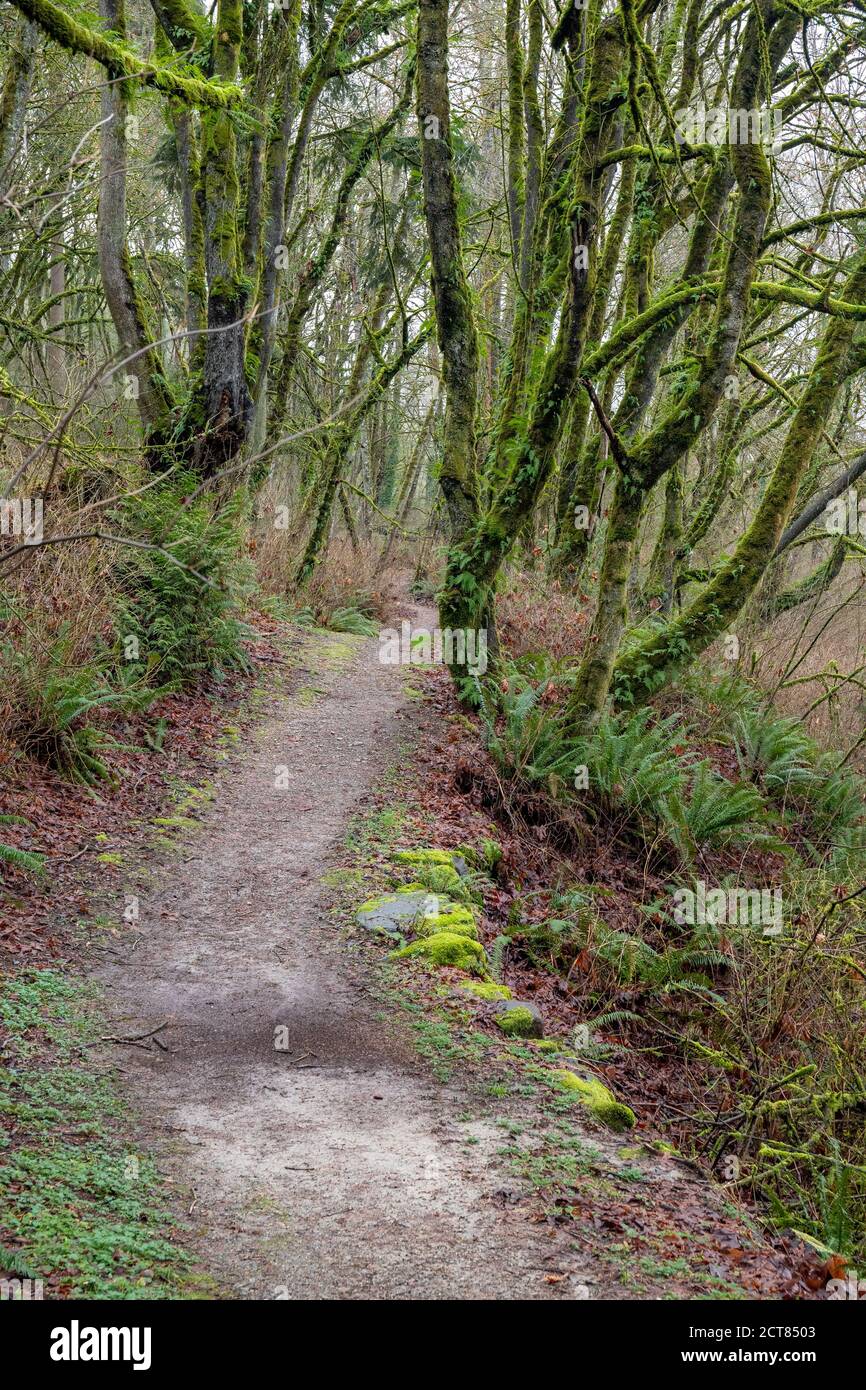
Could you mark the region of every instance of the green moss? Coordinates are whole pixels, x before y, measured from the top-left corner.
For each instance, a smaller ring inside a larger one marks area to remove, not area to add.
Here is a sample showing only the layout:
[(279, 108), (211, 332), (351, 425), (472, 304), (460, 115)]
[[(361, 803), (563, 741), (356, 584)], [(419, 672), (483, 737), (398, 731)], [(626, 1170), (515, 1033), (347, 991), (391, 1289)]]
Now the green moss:
[(416, 930), (419, 936), (427, 936), (435, 934), (456, 934), (477, 940), (479, 935), (477, 923), (470, 909), (462, 906), (452, 906), (448, 911), (425, 917)]
[(183, 76), (173, 68), (164, 67), (152, 61), (144, 62), (128, 49), (86, 25), (79, 23), (63, 9), (47, 0), (16, 0), (17, 8), (42, 28), (56, 43), (70, 51), (86, 55), (101, 63), (112, 76), (138, 79), (193, 106), (222, 109), (240, 104), (244, 94), (236, 85), (203, 80), (197, 77)]
[(355, 909), (357, 913), (368, 912), (375, 910), (380, 907), (384, 903), (388, 901), (388, 895), (380, 896), (367, 900)]
[(599, 1121), (615, 1131), (620, 1131), (632, 1128), (635, 1123), (635, 1116), (631, 1109), (617, 1101), (611, 1092), (597, 1079), (586, 1080), (565, 1069), (560, 1069), (553, 1074), (556, 1082), (560, 1088), (575, 1093), (578, 1099), (589, 1108), (592, 1113)]
[(535, 1044), (536, 1048), (544, 1052), (553, 1053), (562, 1050), (562, 1043), (553, 1039), (541, 1040), (537, 1040)]
[(423, 864), (433, 864), (453, 867), (453, 858), (451, 852), (437, 849), (424, 849), (420, 850), (402, 850), (395, 853), (395, 859), (399, 862), (418, 865)]
[(410, 865), (414, 868), (420, 885), (432, 892), (442, 893), (463, 902), (469, 902), (472, 897), (468, 884), (455, 867), (453, 861), (453, 852), (430, 848), (429, 849), (397, 851), (394, 857), (398, 862)]
[(491, 982), (467, 981), (460, 983), (460, 988), (485, 1001), (504, 999), (508, 1000), (512, 997), (510, 989), (506, 986)]
[(530, 1036), (536, 1025), (535, 1020), (529, 1009), (518, 1007), (507, 1011), (496, 1018), (497, 1026), (508, 1036), (525, 1037)]
[(392, 959), (421, 958), (435, 966), (453, 966), (477, 974), (484, 974), (486, 966), (486, 956), (481, 944), (467, 936), (452, 932), (438, 931), (431, 935), (424, 937), (401, 949), (392, 953)]
[(464, 902), (471, 901), (471, 894), (465, 881), (454, 868), (450, 866), (430, 864), (417, 867), (418, 878), (429, 891), (445, 894)]

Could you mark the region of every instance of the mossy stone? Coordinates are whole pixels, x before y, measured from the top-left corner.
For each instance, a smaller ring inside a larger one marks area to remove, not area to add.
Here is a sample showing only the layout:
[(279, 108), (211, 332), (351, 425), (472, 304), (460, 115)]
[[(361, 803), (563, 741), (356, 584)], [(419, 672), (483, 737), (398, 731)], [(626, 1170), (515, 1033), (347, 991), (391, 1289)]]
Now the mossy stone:
[(479, 935), (478, 926), (474, 916), (469, 908), (458, 905), (449, 905), (448, 910), (434, 915), (426, 915), (416, 927), (416, 933), (419, 937), (442, 933), (452, 933), (478, 939)]
[(500, 1029), (508, 1036), (531, 1038), (543, 1037), (543, 1021), (541, 1013), (536, 1006), (520, 1001), (510, 1000), (501, 1002), (495, 1020)]
[(407, 934), (431, 907), (431, 895), (424, 889), (413, 893), (384, 895), (367, 901), (356, 910), (356, 922), (367, 930), (383, 932), (393, 936)]
[(617, 1101), (611, 1091), (596, 1078), (587, 1080), (566, 1069), (560, 1069), (553, 1073), (556, 1082), (562, 1089), (574, 1093), (599, 1121), (615, 1131), (620, 1132), (631, 1128), (635, 1125), (636, 1117), (631, 1109)]
[(423, 937), (409, 945), (392, 953), (394, 959), (421, 957), (433, 966), (453, 966), (477, 974), (485, 974), (487, 962), (484, 950), (479, 942), (459, 933), (439, 931), (429, 936)]

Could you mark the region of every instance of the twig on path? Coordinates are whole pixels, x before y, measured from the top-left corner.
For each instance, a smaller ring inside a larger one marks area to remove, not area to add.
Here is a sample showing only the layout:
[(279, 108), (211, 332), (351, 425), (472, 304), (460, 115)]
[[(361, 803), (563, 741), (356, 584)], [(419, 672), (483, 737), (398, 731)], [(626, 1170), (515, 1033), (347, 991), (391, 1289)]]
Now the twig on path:
[(171, 1024), (171, 1020), (167, 1020), (156, 1027), (142, 1034), (126, 1036), (104, 1035), (89, 1045), (97, 1045), (102, 1042), (123, 1045), (140, 1046), (149, 1051), (151, 1049), (144, 1045), (144, 1040), (153, 1038), (164, 1050), (168, 1051), (164, 1044), (159, 1042), (155, 1035), (162, 1031)]
[(80, 851), (70, 857), (66, 858), (55, 859), (54, 863), (72, 863), (78, 859), (87, 852), (90, 847), (89, 845), (85, 845)]

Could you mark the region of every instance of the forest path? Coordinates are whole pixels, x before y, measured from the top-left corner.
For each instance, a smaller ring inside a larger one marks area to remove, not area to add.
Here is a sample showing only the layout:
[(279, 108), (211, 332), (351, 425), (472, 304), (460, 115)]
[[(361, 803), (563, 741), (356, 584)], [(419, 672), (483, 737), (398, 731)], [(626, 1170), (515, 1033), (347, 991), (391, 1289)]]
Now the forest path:
[[(140, 1138), (181, 1193), (190, 1192), (190, 1245), (229, 1298), (572, 1298), (584, 1271), (555, 1287), (544, 1282), (553, 1252), (542, 1231), (487, 1199), (516, 1182), (499, 1156), (503, 1132), (482, 1120), (466, 1121), (468, 1097), (458, 1076), (445, 1088), (431, 1077), (396, 1018), (383, 1020), (350, 948), (327, 929), (323, 876), (334, 863), (359, 800), (397, 755), (406, 673), (378, 662), (378, 642), (314, 635), (301, 653), (314, 685), (277, 697), (239, 761), (221, 777), (217, 795), (183, 861), (167, 866), (142, 905), (141, 940), (134, 953), (99, 969), (115, 1018), (129, 1037), (171, 1021), (159, 1035), (169, 1052), (128, 1048), (122, 1062), (125, 1085), (143, 1125)], [(284, 1023), (291, 1051), (275, 1051), (273, 1030)], [(275, 769), (288, 768), (288, 787), (275, 790)]]

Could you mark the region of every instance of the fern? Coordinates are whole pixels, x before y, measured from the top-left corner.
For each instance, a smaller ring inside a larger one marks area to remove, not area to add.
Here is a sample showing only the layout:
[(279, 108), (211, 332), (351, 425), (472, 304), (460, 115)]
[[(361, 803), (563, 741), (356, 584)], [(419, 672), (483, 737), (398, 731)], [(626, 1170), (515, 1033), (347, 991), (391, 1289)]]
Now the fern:
[(372, 619), (354, 607), (346, 607), (334, 610), (328, 619), (327, 626), (333, 631), (362, 636), (375, 636), (379, 630), (378, 624)]
[(35, 876), (41, 876), (45, 870), (45, 861), (42, 855), (35, 853), (21, 850), (7, 844), (0, 842), (0, 863), (8, 863), (13, 867)]
[(753, 711), (739, 717), (735, 725), (734, 745), (740, 767), (744, 774), (762, 785), (771, 799), (799, 815), (809, 852), (816, 861), (831, 855), (837, 867), (863, 854), (866, 843), (866, 831), (863, 826), (865, 784), (862, 778), (840, 766), (837, 755), (824, 753), (793, 719), (776, 717), (764, 711)]
[[(546, 784), (549, 791), (556, 795), (574, 776), (575, 757), (570, 744), (564, 739), (557, 717), (541, 700), (550, 683), (546, 679), (537, 687), (528, 682), (525, 677), (515, 674), (509, 678), (507, 690), (501, 694), (498, 711), (482, 710), (487, 746), (493, 758), (510, 779)], [(501, 713), (504, 723), (501, 733), (496, 731), (496, 713)]]
[(766, 818), (763, 800), (758, 789), (748, 783), (733, 784), (715, 772), (707, 761), (703, 761), (695, 766), (689, 799), (675, 805), (670, 823), (675, 838), (684, 850), (688, 842), (696, 846), (717, 846), (733, 842), (770, 843), (771, 837), (761, 827)]
[(115, 623), (119, 640), (137, 637), (144, 659), (156, 657), (162, 677), (187, 684), (203, 671), (221, 676), (228, 669), (250, 670), (250, 663), (243, 646), (251, 631), (237, 616), (253, 587), (253, 567), (244, 554), (246, 501), (240, 492), (215, 510), (211, 502), (199, 494), (199, 480), (188, 474), (177, 474), (157, 487), (125, 498), (114, 523), (159, 549), (124, 549), (115, 568), (121, 593)]
[(597, 788), (612, 803), (621, 802), (638, 815), (666, 816), (670, 800), (681, 790), (683, 774), (675, 748), (684, 732), (678, 715), (673, 715), (650, 726), (651, 711), (645, 708), (620, 719), (605, 713), (590, 738), (581, 742), (575, 750), (575, 761), (587, 765), (591, 786)]
[(593, 1031), (609, 1030), (620, 1023), (641, 1022), (641, 1016), (630, 1009), (616, 1009), (607, 1011), (593, 1019), (588, 1021), (588, 1027)]
[(512, 941), (508, 935), (500, 934), (495, 939), (488, 950), (489, 969), (495, 980), (501, 981), (505, 954)]
[(795, 719), (776, 717), (760, 711), (748, 711), (737, 715), (734, 726), (734, 745), (741, 774), (746, 778), (759, 781), (773, 799), (779, 799), (798, 786), (807, 785), (816, 778), (812, 764), (816, 747)]
[(112, 741), (107, 733), (93, 724), (91, 718), (95, 711), (111, 706), (139, 710), (145, 708), (161, 691), (135, 687), (127, 677), (121, 690), (112, 689), (107, 678), (93, 662), (83, 664), (75, 659), (75, 651), (67, 627), (62, 625), (46, 659), (35, 662), (27, 648), (13, 648), (10, 642), (2, 648), (2, 665), (16, 684), (18, 695), (16, 722), (12, 726), (12, 738), (28, 756), (57, 768), (75, 781), (89, 784), (112, 775), (100, 754)]

